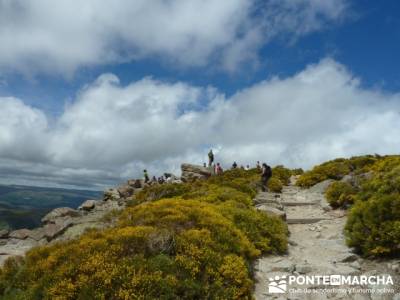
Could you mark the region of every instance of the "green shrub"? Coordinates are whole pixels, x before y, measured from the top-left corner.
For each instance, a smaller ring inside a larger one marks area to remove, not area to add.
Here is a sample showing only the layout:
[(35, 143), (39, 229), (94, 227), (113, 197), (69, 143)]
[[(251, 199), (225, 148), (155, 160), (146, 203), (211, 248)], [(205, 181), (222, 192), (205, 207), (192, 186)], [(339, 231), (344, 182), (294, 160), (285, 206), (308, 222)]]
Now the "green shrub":
[(269, 190), (269, 191), (277, 193), (281, 193), (283, 188), (283, 186), (280, 180), (274, 176), (270, 178), (267, 185)]
[(332, 161), (327, 162), (315, 167), (310, 171), (306, 172), (302, 175), (300, 177), (297, 181), (296, 185), (303, 187), (310, 187), (314, 185), (327, 179), (339, 180), (346, 175), (350, 173), (351, 169), (348, 161), (344, 159), (337, 159)]
[(367, 201), (357, 201), (351, 210), (348, 218), (345, 230), (348, 245), (354, 248), (366, 256), (397, 255), (400, 253), (400, 194), (382, 195), (376, 194)]
[(292, 169), (291, 171), (292, 175), (300, 175), (304, 174), (304, 170), (301, 168), (295, 168), (297, 169)]
[(136, 203), (140, 203), (146, 201), (153, 201), (158, 200), (164, 198), (170, 198), (180, 196), (190, 191), (190, 185), (188, 184), (166, 183), (162, 185), (157, 184), (146, 187), (135, 196)]
[(272, 169), (273, 178), (274, 177), (280, 180), (280, 182), (284, 185), (289, 185), (290, 181), (290, 178), (292, 174), (292, 170), (288, 169), (281, 165), (277, 166)]
[(344, 182), (333, 182), (327, 189), (325, 193), (327, 199), (330, 205), (335, 208), (340, 207), (346, 206), (352, 204), (353, 204), (356, 191), (354, 187), (348, 183)]
[(400, 157), (396, 156), (388, 156), (386, 157), (380, 157), (375, 164), (368, 168), (373, 171), (373, 176), (365, 180), (356, 196), (356, 202), (348, 214), (348, 218), (345, 230), (348, 245), (354, 248), (365, 256), (373, 256), (396, 255), (400, 254), (400, 249), (398, 245), (400, 244)]
[(186, 299), (251, 299), (253, 286), (251, 265), (254, 259), (264, 253), (284, 253), (287, 249), (287, 226), (281, 219), (257, 211), (252, 205), (252, 198), (255, 194), (260, 174), (255, 170), (233, 170), (206, 180), (179, 185), (169, 184), (151, 186), (140, 192), (129, 207), (119, 214), (111, 214), (106, 218), (115, 226), (101, 230), (91, 230), (75, 240), (35, 248), (29, 251), (24, 258), (14, 258), (7, 261), (4, 267), (0, 269), (0, 298), (5, 299)]
[(243, 205), (246, 207), (251, 207), (253, 204), (252, 198), (247, 194), (231, 187), (227, 186), (221, 186), (214, 184), (200, 184), (194, 186), (197, 188), (192, 188), (192, 190), (182, 196), (183, 199), (187, 199), (198, 200), (207, 202), (212, 203), (220, 203), (230, 201), (234, 201)]
[(346, 175), (352, 172), (356, 174), (366, 173), (372, 169), (375, 163), (381, 159), (371, 155), (364, 156), (359, 156), (348, 159), (341, 158), (326, 162), (317, 166), (301, 175), (296, 184), (301, 187), (305, 187), (307, 188), (312, 186), (327, 179), (340, 180)]

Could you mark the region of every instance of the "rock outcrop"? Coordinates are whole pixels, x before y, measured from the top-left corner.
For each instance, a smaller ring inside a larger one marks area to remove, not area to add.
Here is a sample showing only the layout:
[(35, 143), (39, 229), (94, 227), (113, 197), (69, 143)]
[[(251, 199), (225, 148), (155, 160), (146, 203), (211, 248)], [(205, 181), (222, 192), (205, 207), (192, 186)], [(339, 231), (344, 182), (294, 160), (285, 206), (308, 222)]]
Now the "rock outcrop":
[(187, 164), (182, 164), (181, 167), (182, 174), (181, 177), (182, 181), (185, 182), (191, 181), (197, 179), (205, 179), (211, 176), (212, 174), (212, 168), (209, 168), (197, 165)]
[(93, 209), (96, 205), (97, 201), (95, 200), (87, 200), (81, 204), (78, 208), (80, 210), (88, 211)]
[(57, 208), (48, 213), (45, 217), (43, 217), (41, 221), (44, 223), (55, 223), (56, 220), (62, 217), (76, 217), (80, 216), (80, 214), (77, 210), (67, 207), (59, 207), (61, 208)]

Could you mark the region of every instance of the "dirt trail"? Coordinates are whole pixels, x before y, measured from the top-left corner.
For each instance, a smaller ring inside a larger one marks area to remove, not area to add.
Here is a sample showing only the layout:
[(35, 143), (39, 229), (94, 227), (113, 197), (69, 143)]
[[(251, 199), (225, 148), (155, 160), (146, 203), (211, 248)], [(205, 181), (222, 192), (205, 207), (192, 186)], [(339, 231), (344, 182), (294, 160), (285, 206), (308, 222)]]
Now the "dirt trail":
[[(258, 209), (279, 214), (286, 214), (286, 220), (290, 232), (288, 254), (280, 256), (269, 256), (259, 259), (255, 265), (255, 276), (257, 281), (254, 295), (257, 300), (266, 299), (370, 299), (374, 300), (381, 299), (393, 299), (400, 300), (399, 260), (373, 261), (363, 259), (356, 255), (345, 244), (343, 229), (346, 222), (345, 210), (331, 210), (327, 203), (323, 193), (330, 182), (324, 182), (310, 189), (304, 190), (292, 185), (284, 188), (282, 194), (266, 193), (259, 193), (255, 200)], [(368, 285), (351, 286), (347, 285), (333, 286), (322, 282), (306, 285), (302, 285), (295, 283), (287, 284), (285, 293), (275, 294), (269, 292), (270, 279), (275, 279), (276, 276), (287, 276), (283, 279), (288, 283), (289, 276), (336, 275), (390, 275), (395, 285)], [(354, 290), (350, 291), (346, 288), (363, 289), (374, 289), (375, 293), (364, 293)], [(393, 289), (394, 293), (379, 294), (384, 288)], [(303, 289), (308, 288), (308, 293), (300, 292), (295, 293), (293, 289)], [(332, 290), (327, 292), (316, 291), (324, 288)]]

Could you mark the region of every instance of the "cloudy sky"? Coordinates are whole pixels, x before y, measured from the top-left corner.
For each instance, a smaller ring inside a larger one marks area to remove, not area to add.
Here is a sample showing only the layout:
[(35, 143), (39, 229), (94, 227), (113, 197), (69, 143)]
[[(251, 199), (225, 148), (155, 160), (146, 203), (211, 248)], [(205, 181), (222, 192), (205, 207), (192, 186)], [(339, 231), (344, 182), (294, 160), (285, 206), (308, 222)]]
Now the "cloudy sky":
[(215, 150), (217, 160), (227, 167), (235, 160), (240, 164), (253, 164), (258, 160), (295, 167), (308, 168), (319, 162), (338, 157), (374, 153), (398, 153), (400, 148), (400, 4), (397, 0), (377, 1), (335, 0), (234, 0), (226, 1), (204, 0), (159, 0), (71, 1), (30, 0), (0, 0), (0, 183), (101, 189), (140, 175), (143, 168), (147, 168), (152, 176), (167, 171), (178, 173), (181, 162), (203, 163), (210, 148)]

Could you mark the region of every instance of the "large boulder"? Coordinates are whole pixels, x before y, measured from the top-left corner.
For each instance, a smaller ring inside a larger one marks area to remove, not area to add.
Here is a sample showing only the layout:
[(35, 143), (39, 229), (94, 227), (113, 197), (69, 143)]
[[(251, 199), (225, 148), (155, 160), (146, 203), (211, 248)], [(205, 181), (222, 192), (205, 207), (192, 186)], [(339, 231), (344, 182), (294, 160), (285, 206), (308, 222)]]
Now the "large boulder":
[(30, 235), (31, 234), (31, 230), (27, 229), (18, 229), (20, 230), (15, 230), (10, 233), (9, 236), (11, 238), (18, 239), (22, 240), (28, 238)]
[(53, 210), (44, 217), (43, 217), (41, 221), (46, 224), (47, 223), (55, 223), (58, 218), (67, 217), (77, 217), (81, 215), (77, 210), (67, 207), (61, 207)]
[(117, 190), (122, 198), (127, 198), (133, 195), (135, 191), (135, 188), (128, 184), (125, 184), (118, 187)]
[(127, 181), (127, 184), (135, 189), (143, 188), (144, 186), (144, 180), (142, 179), (132, 179)]
[(197, 165), (187, 164), (182, 164), (181, 167), (182, 173), (181, 178), (183, 182), (186, 182), (191, 181), (197, 179), (205, 179), (211, 176), (212, 172), (211, 168), (209, 168)]
[(56, 223), (46, 224), (43, 228), (43, 233), (44, 235), (47, 239), (49, 241), (55, 238), (60, 235), (64, 232), (67, 231), (65, 230), (74, 224), (70, 218), (60, 218)]
[(116, 201), (120, 199), (121, 198), (120, 194), (117, 189), (113, 188), (110, 188), (104, 192), (104, 198), (103, 196), (104, 201), (111, 200)]
[(95, 200), (87, 200), (83, 202), (78, 208), (80, 210), (88, 211), (93, 209), (96, 205), (97, 201)]
[(7, 229), (2, 229), (4, 230), (0, 230), (0, 238), (7, 238), (9, 233), (9, 230)]
[(335, 180), (329, 179), (328, 179), (316, 184), (309, 189), (309, 192), (318, 193), (324, 194), (327, 189), (334, 181)]

